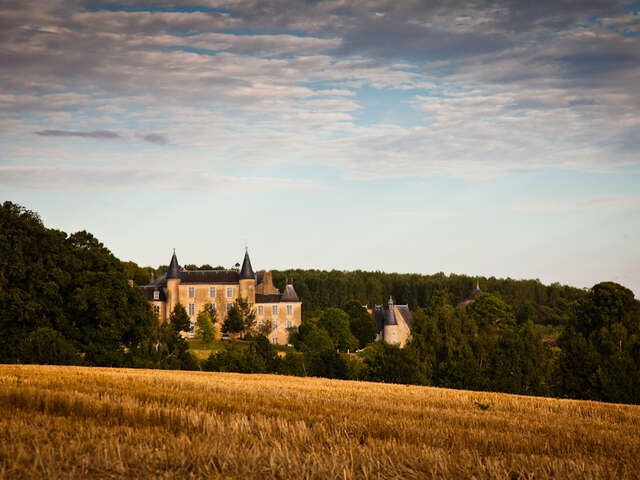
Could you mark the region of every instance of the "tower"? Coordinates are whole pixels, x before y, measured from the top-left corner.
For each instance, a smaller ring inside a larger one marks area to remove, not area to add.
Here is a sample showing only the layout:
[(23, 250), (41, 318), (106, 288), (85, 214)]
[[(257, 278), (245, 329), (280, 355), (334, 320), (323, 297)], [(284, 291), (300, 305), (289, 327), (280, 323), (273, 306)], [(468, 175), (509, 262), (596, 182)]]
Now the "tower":
[(174, 250), (166, 276), (167, 282), (166, 292), (167, 304), (166, 316), (169, 317), (179, 300), (179, 296), (178, 287), (181, 282), (181, 279), (178, 261)]
[(245, 248), (245, 254), (239, 276), (239, 295), (245, 299), (251, 305), (255, 304), (256, 282), (255, 274), (252, 268), (248, 252), (248, 248)]
[(394, 344), (399, 343), (398, 334), (398, 324), (395, 315), (394, 309), (394, 305), (392, 297), (390, 295), (388, 302), (388, 308), (385, 314), (383, 332), (383, 338), (385, 342)]

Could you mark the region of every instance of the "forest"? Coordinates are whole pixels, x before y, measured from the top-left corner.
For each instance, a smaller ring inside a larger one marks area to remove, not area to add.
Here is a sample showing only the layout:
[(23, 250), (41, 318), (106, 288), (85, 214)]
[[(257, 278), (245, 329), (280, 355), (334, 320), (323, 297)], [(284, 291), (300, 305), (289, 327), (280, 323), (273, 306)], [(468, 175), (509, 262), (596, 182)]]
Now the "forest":
[[(433, 275), (305, 270), (274, 271), (274, 281), (280, 289), (289, 278), (303, 302), (303, 324), (290, 334), (291, 347), (276, 348), (252, 328), (251, 312), (241, 307), (233, 341), (219, 343), (210, 357), (199, 361), (189, 350), (189, 344), (179, 333), (189, 327), (184, 308), (172, 312), (170, 323), (160, 324), (142, 294), (128, 283), (147, 284), (152, 272), (157, 275), (166, 267), (141, 267), (132, 262), (122, 262), (86, 230), (72, 234), (46, 228), (37, 213), (7, 201), (0, 207), (0, 363), (36, 363), (273, 373), (439, 386), (444, 387), (634, 403), (640, 403), (640, 303), (626, 287), (610, 282), (599, 283), (587, 291), (557, 284), (545, 285), (539, 281), (489, 278), (439, 273)], [(383, 303), (391, 295), (397, 304), (407, 304), (412, 312), (412, 340), (403, 348), (375, 342), (375, 325), (364, 307)], [(461, 305), (478, 283), (484, 293), (466, 306)], [(212, 267), (188, 265), (189, 270)], [(228, 322), (218, 328), (232, 328)]]

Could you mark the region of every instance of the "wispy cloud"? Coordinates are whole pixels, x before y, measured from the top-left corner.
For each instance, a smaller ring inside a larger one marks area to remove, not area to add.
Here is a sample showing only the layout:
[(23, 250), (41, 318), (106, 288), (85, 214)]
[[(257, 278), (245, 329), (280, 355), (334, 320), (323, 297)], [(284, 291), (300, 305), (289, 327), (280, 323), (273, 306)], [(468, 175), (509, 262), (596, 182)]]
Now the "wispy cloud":
[(150, 168), (112, 167), (89, 167), (61, 165), (57, 166), (0, 166), (0, 183), (7, 186), (51, 190), (88, 190), (118, 188), (135, 188), (142, 187), (158, 190), (189, 191), (205, 191), (215, 193), (251, 192), (280, 190), (305, 191), (323, 188), (316, 182), (304, 179), (295, 179), (260, 177), (237, 177), (217, 174), (210, 171), (201, 171), (181, 169)]
[(107, 130), (83, 131), (52, 130), (43, 130), (34, 132), (36, 135), (54, 137), (80, 137), (85, 138), (108, 139), (117, 139), (122, 137), (116, 132)]
[(562, 213), (574, 211), (599, 210), (616, 209), (636, 209), (640, 208), (640, 195), (628, 195), (605, 194), (584, 198), (577, 198), (573, 199), (544, 197), (545, 198), (532, 198), (516, 204), (512, 208), (514, 211), (532, 213)]
[(169, 139), (167, 135), (162, 133), (147, 133), (145, 134), (137, 134), (136, 136), (141, 139), (147, 142), (159, 145), (166, 145), (169, 143)]

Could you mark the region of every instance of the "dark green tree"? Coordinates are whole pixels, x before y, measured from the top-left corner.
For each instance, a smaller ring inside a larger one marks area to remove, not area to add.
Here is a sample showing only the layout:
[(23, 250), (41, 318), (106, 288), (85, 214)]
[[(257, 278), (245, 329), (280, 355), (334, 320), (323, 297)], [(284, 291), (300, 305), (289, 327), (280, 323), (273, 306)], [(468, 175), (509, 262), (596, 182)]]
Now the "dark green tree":
[(329, 308), (322, 314), (318, 320), (317, 325), (328, 333), (332, 340), (335, 347), (341, 351), (355, 350), (358, 345), (358, 341), (349, 328), (349, 317), (343, 310), (336, 308)]
[(350, 300), (345, 304), (344, 309), (345, 313), (349, 316), (349, 325), (351, 332), (358, 340), (359, 344), (359, 348), (363, 348), (370, 343), (374, 341), (377, 333), (376, 323), (372, 315), (368, 313), (361, 303), (356, 300)]
[(587, 296), (577, 301), (574, 305), (567, 328), (559, 339), (558, 344), (562, 350), (558, 367), (558, 393), (577, 398), (585, 398), (615, 402), (640, 403), (640, 303), (627, 288), (612, 282), (603, 282), (592, 287)]

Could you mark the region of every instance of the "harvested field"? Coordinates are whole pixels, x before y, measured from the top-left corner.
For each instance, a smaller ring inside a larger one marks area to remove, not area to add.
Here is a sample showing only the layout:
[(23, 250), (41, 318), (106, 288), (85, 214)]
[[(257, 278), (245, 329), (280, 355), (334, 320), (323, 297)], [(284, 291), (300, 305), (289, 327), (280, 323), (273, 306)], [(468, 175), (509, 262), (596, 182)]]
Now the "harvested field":
[(0, 365), (0, 478), (169, 478), (173, 477), (336, 478), (638, 478), (640, 464), (640, 407), (421, 387), (265, 375), (71, 367)]

